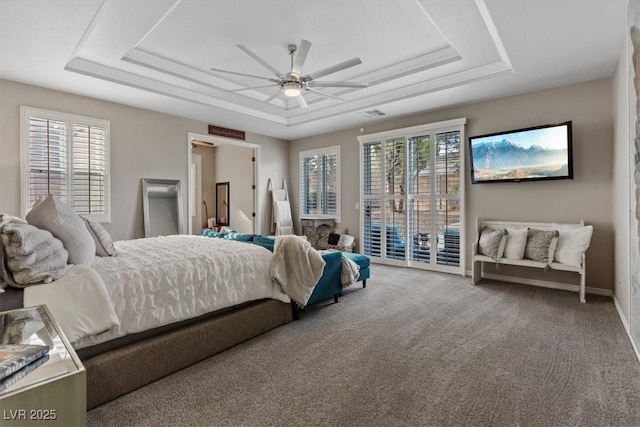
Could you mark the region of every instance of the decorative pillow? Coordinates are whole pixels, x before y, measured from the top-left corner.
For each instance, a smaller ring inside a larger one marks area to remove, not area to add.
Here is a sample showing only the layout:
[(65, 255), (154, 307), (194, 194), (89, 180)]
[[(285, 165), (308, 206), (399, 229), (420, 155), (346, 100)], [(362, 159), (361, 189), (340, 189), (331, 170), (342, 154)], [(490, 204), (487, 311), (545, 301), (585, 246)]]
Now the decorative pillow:
[(528, 229), (527, 243), (525, 249), (525, 258), (549, 264), (553, 261), (554, 254), (557, 243), (558, 235), (559, 234), (557, 230), (546, 231), (537, 229)]
[(589, 248), (594, 226), (589, 225), (578, 227), (558, 224), (554, 224), (554, 228), (558, 228), (559, 234), (556, 249), (554, 255), (554, 260), (561, 263), (571, 265), (578, 267), (582, 266), (582, 254)]
[(340, 238), (341, 237), (340, 234), (333, 233), (329, 233), (328, 237), (327, 242), (329, 245), (337, 245)]
[(510, 259), (523, 259), (524, 256), (527, 239), (528, 228), (516, 227), (507, 227), (507, 235), (505, 247), (504, 252), (504, 257)]
[(482, 229), (478, 244), (478, 252), (482, 255), (488, 256), (494, 259), (500, 259), (503, 255), (507, 233), (505, 229), (498, 230), (488, 226), (486, 226)]
[(53, 234), (53, 236), (61, 240), (65, 248), (69, 254), (69, 264), (85, 264), (89, 265), (94, 262), (96, 251), (96, 245), (91, 235), (84, 224), (83, 220), (71, 207), (52, 195), (48, 196), (39, 198), (34, 204), (31, 210), (26, 217), (27, 222), (41, 229), (47, 230)]
[(104, 257), (105, 256), (114, 256), (118, 254), (113, 244), (112, 238), (104, 227), (99, 222), (88, 219), (89, 218), (81, 217), (85, 222), (85, 224), (93, 239), (96, 247), (96, 255)]
[(355, 240), (355, 237), (347, 234), (342, 234), (344, 235), (341, 235), (337, 243), (335, 243), (339, 246), (344, 246), (348, 247), (352, 246)]

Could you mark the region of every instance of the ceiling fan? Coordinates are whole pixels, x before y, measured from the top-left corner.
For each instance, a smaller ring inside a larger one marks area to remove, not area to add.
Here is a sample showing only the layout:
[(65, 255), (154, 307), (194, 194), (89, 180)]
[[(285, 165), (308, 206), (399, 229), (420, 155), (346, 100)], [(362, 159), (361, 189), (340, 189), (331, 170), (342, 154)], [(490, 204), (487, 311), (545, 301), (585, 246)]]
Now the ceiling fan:
[(213, 68), (212, 71), (236, 75), (269, 81), (272, 84), (233, 90), (235, 92), (277, 86), (280, 90), (266, 100), (267, 103), (281, 94), (291, 98), (296, 97), (301, 108), (307, 108), (307, 103), (302, 94), (302, 90), (316, 92), (323, 96), (339, 100), (343, 99), (316, 88), (323, 87), (366, 88), (368, 83), (360, 82), (319, 81), (315, 79), (355, 66), (363, 62), (357, 57), (309, 74), (302, 75), (302, 68), (312, 43), (302, 39), (299, 48), (294, 44), (288, 44), (288, 52), (291, 57), (291, 70), (286, 74), (279, 71), (244, 45), (238, 44), (239, 48), (274, 74), (277, 78), (272, 78)]

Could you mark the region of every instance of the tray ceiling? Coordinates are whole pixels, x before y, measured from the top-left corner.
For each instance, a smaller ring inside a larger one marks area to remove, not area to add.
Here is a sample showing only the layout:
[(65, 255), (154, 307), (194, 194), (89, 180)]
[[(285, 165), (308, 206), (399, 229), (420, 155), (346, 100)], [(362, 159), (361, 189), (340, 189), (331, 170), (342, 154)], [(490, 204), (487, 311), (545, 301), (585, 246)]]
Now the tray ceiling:
[[(196, 119), (213, 124), (288, 139), (364, 125), (370, 122), (467, 103), (603, 77), (611, 76), (623, 45), (626, 20), (626, 0), (541, 2), (535, 1), (322, 1), (78, 1), (52, 2), (3, 0), (0, 4), (0, 77)], [(303, 91), (308, 107), (302, 109), (296, 100), (282, 95), (273, 97), (279, 87), (248, 89), (265, 83), (256, 79), (210, 71), (215, 68), (273, 78), (269, 71), (235, 45), (243, 44), (285, 74), (291, 67), (287, 45), (309, 39), (312, 45), (302, 71), (307, 74), (358, 56), (363, 63), (327, 76), (321, 80), (370, 82), (368, 88), (325, 88), (321, 89), (343, 100)]]

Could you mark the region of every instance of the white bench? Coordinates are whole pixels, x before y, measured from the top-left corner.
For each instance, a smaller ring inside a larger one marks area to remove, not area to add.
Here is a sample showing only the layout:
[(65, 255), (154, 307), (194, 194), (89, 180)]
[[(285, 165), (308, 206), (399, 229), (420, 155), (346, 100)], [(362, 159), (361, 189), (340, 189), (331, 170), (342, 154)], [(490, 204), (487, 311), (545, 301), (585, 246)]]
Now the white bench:
[[(518, 228), (524, 228), (544, 230), (551, 230), (558, 229), (565, 230), (565, 235), (574, 234), (572, 231), (589, 231), (588, 235), (589, 237), (586, 243), (587, 248), (591, 237), (592, 226), (585, 226), (582, 220), (578, 223), (567, 224), (534, 222), (489, 220), (480, 218), (477, 218), (477, 238), (473, 245), (472, 262), (472, 281), (474, 285), (478, 283), (483, 276), (483, 264), (488, 263), (547, 269), (559, 271), (573, 272), (580, 275), (579, 298), (582, 303), (586, 302), (585, 294), (586, 284), (586, 259), (584, 250), (581, 255), (579, 265), (572, 265), (554, 260), (549, 264), (529, 259), (512, 259), (503, 257), (496, 259), (478, 253), (478, 242), (482, 230), (486, 225), (495, 229)], [(590, 227), (590, 231), (584, 228)]]

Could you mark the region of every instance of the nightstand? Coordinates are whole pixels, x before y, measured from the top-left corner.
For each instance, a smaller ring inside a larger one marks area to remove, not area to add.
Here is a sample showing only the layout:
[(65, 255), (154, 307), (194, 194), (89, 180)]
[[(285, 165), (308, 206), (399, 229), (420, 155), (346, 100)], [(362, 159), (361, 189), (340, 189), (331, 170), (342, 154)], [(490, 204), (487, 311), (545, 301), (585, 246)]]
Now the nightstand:
[(27, 308), (0, 312), (0, 342), (7, 344), (37, 344), (49, 346), (48, 360), (21, 378), (9, 385), (0, 381), (0, 426), (86, 426), (86, 371), (80, 360), (45, 305)]

